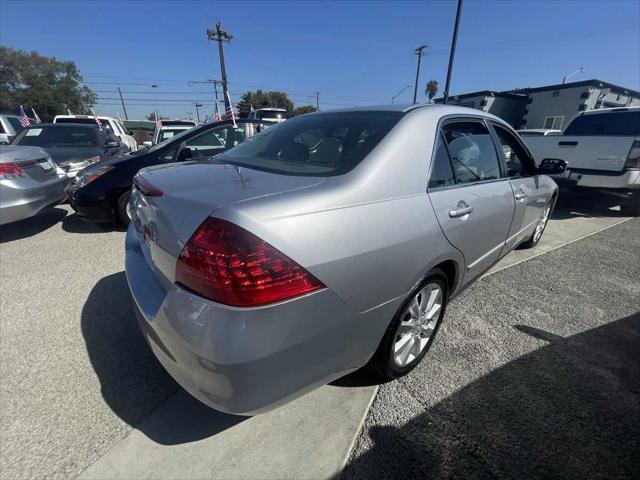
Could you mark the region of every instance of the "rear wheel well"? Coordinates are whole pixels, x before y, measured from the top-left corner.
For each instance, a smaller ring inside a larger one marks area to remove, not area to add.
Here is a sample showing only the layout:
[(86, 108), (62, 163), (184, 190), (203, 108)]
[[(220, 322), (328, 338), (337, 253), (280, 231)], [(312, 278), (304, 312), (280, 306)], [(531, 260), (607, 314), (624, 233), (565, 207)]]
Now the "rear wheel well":
[(433, 267), (442, 270), (446, 277), (448, 286), (449, 294), (451, 294), (456, 284), (457, 276), (457, 268), (456, 263), (452, 260), (447, 260)]

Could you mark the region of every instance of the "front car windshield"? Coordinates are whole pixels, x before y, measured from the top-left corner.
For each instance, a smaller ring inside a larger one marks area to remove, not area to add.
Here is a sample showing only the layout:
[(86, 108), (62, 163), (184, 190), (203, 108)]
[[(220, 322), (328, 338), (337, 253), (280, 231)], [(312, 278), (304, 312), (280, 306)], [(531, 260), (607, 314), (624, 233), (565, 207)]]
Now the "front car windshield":
[(26, 128), (17, 136), (12, 144), (16, 145), (47, 147), (89, 147), (98, 146), (98, 137), (96, 129), (86, 127), (69, 125), (64, 127), (52, 126), (41, 126)]
[(365, 112), (341, 112), (307, 115), (294, 118), (267, 129), (243, 143), (219, 155), (216, 160), (220, 162), (283, 174), (307, 176), (330, 176), (343, 174), (355, 167), (382, 139), (401, 118), (403, 112), (373, 111)]

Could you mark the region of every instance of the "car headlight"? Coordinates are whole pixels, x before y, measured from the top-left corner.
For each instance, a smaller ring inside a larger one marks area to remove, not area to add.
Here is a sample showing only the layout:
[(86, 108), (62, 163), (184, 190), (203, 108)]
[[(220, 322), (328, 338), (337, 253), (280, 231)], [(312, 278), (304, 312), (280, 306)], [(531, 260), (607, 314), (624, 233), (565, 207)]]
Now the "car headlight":
[(99, 167), (83, 173), (76, 178), (75, 184), (76, 188), (81, 188), (87, 186), (101, 176), (108, 172), (115, 167), (107, 165), (105, 166)]

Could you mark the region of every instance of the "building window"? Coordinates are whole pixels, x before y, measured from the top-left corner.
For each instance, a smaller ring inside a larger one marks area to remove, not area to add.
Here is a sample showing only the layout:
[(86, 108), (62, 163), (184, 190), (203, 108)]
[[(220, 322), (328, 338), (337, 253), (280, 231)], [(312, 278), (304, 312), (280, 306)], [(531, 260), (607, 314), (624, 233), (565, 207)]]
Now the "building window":
[(461, 103), (460, 105), (463, 107), (474, 108), (475, 104), (476, 103), (472, 101), (472, 102)]
[(480, 106), (483, 107), (487, 105), (487, 101), (488, 100), (484, 99), (480, 101)]
[(587, 109), (587, 105), (585, 104), (580, 104), (578, 108), (578, 111), (583, 111)]
[(550, 117), (545, 117), (544, 126), (543, 128), (548, 129), (557, 129), (557, 130), (561, 129), (563, 123), (564, 117), (565, 116), (548, 116)]
[(584, 92), (583, 92), (580, 97), (581, 99), (585, 99), (589, 98), (590, 94), (590, 92), (588, 91)]
[(556, 90), (552, 92), (552, 97), (558, 97), (560, 92), (559, 90)]

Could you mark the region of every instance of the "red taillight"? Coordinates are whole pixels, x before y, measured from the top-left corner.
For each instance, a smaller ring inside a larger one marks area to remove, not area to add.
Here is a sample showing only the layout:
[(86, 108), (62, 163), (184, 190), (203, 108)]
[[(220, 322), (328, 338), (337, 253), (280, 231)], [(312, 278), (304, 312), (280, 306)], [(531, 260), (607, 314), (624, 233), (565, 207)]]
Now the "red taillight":
[(205, 297), (220, 303), (242, 307), (258, 306), (285, 300), (323, 288), (323, 284), (298, 264), (253, 234), (236, 225), (221, 219), (209, 217), (197, 230), (182, 250), (176, 267), (176, 281)]
[(159, 189), (159, 188), (155, 186), (149, 181), (137, 174), (134, 178), (133, 182), (136, 187), (143, 195), (150, 196), (163, 196), (163, 191)]
[(629, 152), (625, 163), (624, 168), (640, 168), (640, 141), (634, 141)]
[(0, 177), (3, 177), (11, 175), (19, 174), (23, 173), (22, 169), (17, 165), (13, 163), (0, 163)]

